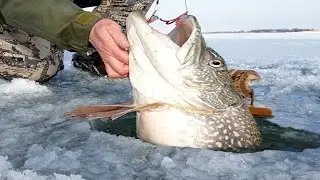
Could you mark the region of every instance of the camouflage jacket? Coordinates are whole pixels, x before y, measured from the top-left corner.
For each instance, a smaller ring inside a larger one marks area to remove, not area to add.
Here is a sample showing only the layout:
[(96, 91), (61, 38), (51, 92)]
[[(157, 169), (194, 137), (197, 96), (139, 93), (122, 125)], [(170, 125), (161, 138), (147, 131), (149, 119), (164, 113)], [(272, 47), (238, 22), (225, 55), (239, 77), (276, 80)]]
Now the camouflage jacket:
[(84, 54), (87, 51), (89, 43), (88, 38), (91, 28), (101, 17), (92, 13), (83, 11), (82, 9), (69, 0), (34, 0), (30, 1), (26, 0), (0, 0), (0, 23), (9, 25), (22, 30), (29, 34), (41, 37), (57, 45), (59, 48), (71, 51), (76, 51)]

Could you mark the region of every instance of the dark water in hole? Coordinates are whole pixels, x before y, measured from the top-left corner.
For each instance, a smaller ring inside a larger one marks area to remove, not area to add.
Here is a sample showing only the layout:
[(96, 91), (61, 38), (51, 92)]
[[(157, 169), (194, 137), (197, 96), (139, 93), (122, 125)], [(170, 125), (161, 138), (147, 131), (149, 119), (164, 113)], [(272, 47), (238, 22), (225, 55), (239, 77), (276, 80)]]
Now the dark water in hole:
[[(320, 134), (304, 130), (301, 130), (289, 127), (282, 127), (279, 125), (272, 122), (272, 119), (262, 118), (255, 118), (259, 129), (262, 135), (263, 139), (261, 150), (271, 150), (292, 151), (297, 152), (302, 151), (309, 148), (316, 148), (320, 147)], [(91, 123), (92, 129), (116, 135), (128, 136), (137, 138), (136, 133), (136, 128), (135, 113), (130, 113), (125, 116), (118, 119), (114, 121), (100, 121), (98, 120)]]

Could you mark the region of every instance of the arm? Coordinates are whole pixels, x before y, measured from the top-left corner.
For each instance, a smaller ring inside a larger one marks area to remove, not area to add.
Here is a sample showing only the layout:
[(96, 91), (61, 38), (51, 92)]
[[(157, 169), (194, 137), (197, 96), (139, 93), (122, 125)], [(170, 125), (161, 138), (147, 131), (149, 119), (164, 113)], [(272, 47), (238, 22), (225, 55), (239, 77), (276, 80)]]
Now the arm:
[(86, 12), (74, 4), (69, 0), (0, 0), (0, 11), (3, 17), (2, 22), (24, 31), (29, 34), (41, 37), (55, 44), (61, 48), (71, 51), (86, 52), (88, 48), (90, 32), (94, 24), (102, 18), (92, 13)]

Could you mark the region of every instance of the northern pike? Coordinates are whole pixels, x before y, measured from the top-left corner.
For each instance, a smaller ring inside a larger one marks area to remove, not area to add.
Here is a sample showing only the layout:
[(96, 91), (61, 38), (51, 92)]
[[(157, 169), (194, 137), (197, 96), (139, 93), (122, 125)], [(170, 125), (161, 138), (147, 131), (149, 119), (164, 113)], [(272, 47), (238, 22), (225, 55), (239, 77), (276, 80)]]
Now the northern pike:
[(129, 78), (132, 85), (134, 103), (111, 105), (85, 106), (79, 107), (65, 114), (70, 118), (114, 120), (130, 112), (137, 112), (136, 124), (137, 128), (137, 136), (142, 140), (154, 144), (168, 146), (203, 148), (220, 150), (255, 149), (261, 145), (261, 135), (254, 119), (240, 94), (236, 90), (224, 59), (211, 48), (207, 47), (201, 32), (201, 28), (195, 16), (191, 15), (183, 15), (177, 20), (175, 28), (168, 34), (163, 34), (150, 26), (141, 11), (134, 11), (129, 14), (126, 22), (127, 36), (130, 44), (129, 53)]

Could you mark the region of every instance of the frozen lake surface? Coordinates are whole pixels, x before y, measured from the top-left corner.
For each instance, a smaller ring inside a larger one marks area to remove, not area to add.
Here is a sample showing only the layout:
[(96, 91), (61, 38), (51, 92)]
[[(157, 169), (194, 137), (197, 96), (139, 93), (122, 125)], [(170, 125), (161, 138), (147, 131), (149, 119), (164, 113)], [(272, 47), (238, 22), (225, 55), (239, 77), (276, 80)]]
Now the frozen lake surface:
[(256, 94), (257, 105), (266, 106), (273, 108), (275, 117), (271, 119), (256, 119), (264, 137), (264, 150), (253, 153), (236, 153), (186, 148), (180, 148), (156, 146), (146, 143), (134, 138), (134, 116), (110, 123), (90, 123), (83, 121), (67, 121), (62, 117), (62, 113), (71, 109), (78, 105), (89, 104), (109, 104), (125, 102), (131, 99), (130, 83), (126, 80), (107, 80), (101, 77), (96, 77), (73, 68), (70, 63), (71, 53), (65, 53), (65, 70), (61, 72), (48, 83), (41, 85), (28, 80), (15, 79), (11, 82), (0, 80), (0, 180), (9, 179), (39, 179), (43, 180), (64, 179), (103, 179), (244, 179), (320, 179), (320, 37), (320, 33), (283, 33), (279, 34), (224, 34), (206, 35), (207, 44), (213, 48), (223, 56), (230, 68), (247, 69), (253, 69), (261, 74), (262, 80), (253, 84)]

